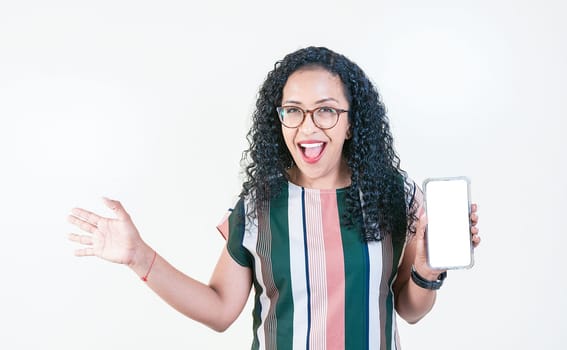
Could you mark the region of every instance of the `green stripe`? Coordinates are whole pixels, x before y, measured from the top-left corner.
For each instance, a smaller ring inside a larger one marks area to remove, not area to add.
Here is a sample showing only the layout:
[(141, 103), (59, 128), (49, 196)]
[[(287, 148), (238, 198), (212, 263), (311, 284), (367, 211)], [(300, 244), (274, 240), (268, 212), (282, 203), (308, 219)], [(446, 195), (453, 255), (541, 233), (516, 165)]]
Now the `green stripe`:
[(229, 225), (229, 235), (227, 243), (227, 250), (234, 260), (239, 264), (245, 267), (252, 267), (252, 263), (253, 259), (251, 255), (243, 246), (243, 240), (245, 228), (245, 212), (243, 199), (240, 199), (236, 204), (228, 219)]
[(294, 307), (291, 282), (292, 281), (290, 267), (290, 250), (288, 216), (288, 188), (286, 185), (277, 197), (271, 201), (270, 208), (270, 223), (272, 235), (271, 252), (272, 269), (274, 282), (279, 294), (276, 305), (277, 327), (276, 341), (278, 350), (292, 349), (293, 329), (293, 317)]
[[(391, 261), (387, 262), (391, 265), (391, 274), (388, 280), (388, 286), (391, 288), (395, 277), (398, 271), (398, 266), (405, 242), (398, 239), (393, 239), (391, 235), (389, 235), (383, 241), (384, 249), (389, 249), (388, 254), (383, 253), (383, 257), (391, 257)], [(394, 295), (390, 292), (386, 300), (386, 313), (385, 332), (388, 349), (392, 348), (392, 344), (396, 341), (393, 339), (394, 307)]]
[(262, 308), (260, 300), (260, 295), (262, 294), (263, 290), (257, 281), (255, 276), (253, 280), (254, 290), (255, 288), (254, 306), (252, 314), (253, 316), (253, 342), (250, 350), (255, 350), (259, 349), (260, 345), (259, 340), (257, 336), (259, 328), (261, 324), (261, 316)]
[[(392, 339), (393, 317), (393, 312), (394, 304), (393, 293), (389, 290), (387, 296), (385, 300), (385, 316), (384, 333), (386, 345), (387, 350), (392, 348)], [(383, 246), (382, 248), (383, 264), (383, 274), (393, 271), (394, 267), (394, 260), (387, 260), (394, 255), (392, 252), (392, 242), (391, 235), (384, 237), (382, 242)], [(394, 274), (392, 272), (387, 280), (388, 284), (386, 285), (390, 288), (393, 278)], [(384, 277), (382, 283), (384, 283)]]
[(368, 254), (365, 246), (361, 240), (360, 231), (355, 227), (349, 227), (344, 224), (342, 219), (346, 211), (345, 202), (345, 193), (341, 190), (337, 195), (338, 208), (341, 221), (341, 232), (343, 245), (345, 285), (345, 349), (368, 349), (368, 281), (367, 277), (368, 273)]

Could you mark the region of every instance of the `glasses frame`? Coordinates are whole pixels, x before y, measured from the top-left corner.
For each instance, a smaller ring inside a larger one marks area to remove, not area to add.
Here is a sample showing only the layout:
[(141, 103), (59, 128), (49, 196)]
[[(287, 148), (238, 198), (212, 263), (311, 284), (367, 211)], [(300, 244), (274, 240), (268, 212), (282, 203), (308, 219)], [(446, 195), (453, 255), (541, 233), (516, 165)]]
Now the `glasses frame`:
[[(342, 113), (349, 112), (349, 110), (326, 106), (321, 106), (310, 110), (304, 109), (300, 107), (294, 106), (280, 106), (276, 107), (278, 118), (281, 124), (286, 127), (292, 129), (297, 128), (303, 124), (305, 120), (306, 115), (310, 113), (313, 124), (322, 130), (327, 130), (332, 128), (336, 126)], [(332, 126), (328, 127), (321, 127), (316, 121), (314, 117), (314, 113), (323, 108), (334, 109), (337, 113), (337, 117), (335, 122)], [(291, 107), (296, 108), (301, 111), (303, 116), (301, 122), (296, 126), (289, 126), (284, 123), (281, 112), (285, 107)]]

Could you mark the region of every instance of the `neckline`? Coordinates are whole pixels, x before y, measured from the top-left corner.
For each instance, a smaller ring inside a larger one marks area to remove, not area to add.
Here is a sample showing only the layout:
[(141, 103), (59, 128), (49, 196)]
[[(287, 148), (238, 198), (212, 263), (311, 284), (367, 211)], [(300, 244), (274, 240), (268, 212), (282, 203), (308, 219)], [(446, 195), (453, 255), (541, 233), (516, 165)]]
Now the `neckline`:
[(287, 181), (289, 186), (293, 188), (309, 192), (328, 193), (338, 193), (343, 192), (347, 190), (351, 187), (350, 185), (345, 187), (330, 189), (323, 189), (304, 187), (296, 184), (290, 181)]

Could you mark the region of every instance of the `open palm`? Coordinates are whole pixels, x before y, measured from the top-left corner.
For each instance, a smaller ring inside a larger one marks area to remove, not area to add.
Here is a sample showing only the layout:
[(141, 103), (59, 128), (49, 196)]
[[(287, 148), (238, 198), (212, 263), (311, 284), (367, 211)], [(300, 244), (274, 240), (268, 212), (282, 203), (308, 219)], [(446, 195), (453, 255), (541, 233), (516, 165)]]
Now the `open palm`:
[(104, 198), (104, 202), (116, 214), (116, 218), (106, 218), (89, 211), (79, 208), (74, 208), (68, 217), (68, 221), (89, 234), (77, 234), (73, 233), (68, 236), (70, 240), (84, 245), (75, 251), (75, 255), (80, 256), (96, 256), (109, 261), (122, 264), (130, 264), (133, 260), (137, 248), (142, 242), (139, 234), (135, 226), (127, 212), (125, 211), (120, 202)]

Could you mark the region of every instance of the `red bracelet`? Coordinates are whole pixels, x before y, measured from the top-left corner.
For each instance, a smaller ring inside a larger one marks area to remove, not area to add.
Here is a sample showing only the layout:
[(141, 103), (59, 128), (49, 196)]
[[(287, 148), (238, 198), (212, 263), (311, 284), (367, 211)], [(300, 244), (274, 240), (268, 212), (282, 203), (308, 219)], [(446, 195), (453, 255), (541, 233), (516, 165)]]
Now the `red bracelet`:
[(157, 256), (157, 253), (154, 249), (154, 255), (151, 263), (145, 275), (141, 277), (141, 280), (145, 282), (147, 282), (147, 279), (155, 261)]

